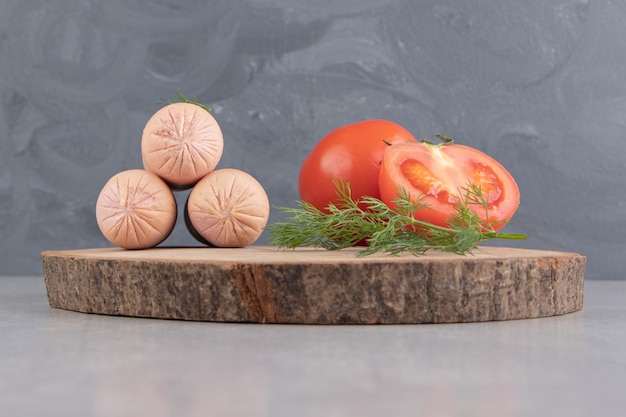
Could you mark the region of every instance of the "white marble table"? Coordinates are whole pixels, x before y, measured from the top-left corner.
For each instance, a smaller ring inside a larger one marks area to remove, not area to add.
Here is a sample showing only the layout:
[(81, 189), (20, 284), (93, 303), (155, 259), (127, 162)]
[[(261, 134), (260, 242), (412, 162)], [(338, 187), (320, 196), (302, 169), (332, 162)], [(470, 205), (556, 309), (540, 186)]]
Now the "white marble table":
[(0, 416), (179, 416), (266, 416), (270, 417), (343, 416), (553, 416), (626, 416), (626, 281), (587, 281), (583, 311), (559, 317), (502, 322), (435, 325), (354, 326), (312, 326), (202, 323), (90, 315), (49, 308), (42, 277), (0, 277)]

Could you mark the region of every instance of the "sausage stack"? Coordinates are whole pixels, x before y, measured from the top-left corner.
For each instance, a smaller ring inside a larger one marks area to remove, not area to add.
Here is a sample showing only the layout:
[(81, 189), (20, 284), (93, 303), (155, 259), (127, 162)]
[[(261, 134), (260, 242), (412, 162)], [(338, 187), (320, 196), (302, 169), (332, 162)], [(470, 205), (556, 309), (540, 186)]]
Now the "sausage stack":
[(269, 218), (270, 206), (268, 196), (261, 184), (251, 175), (241, 170), (231, 168), (215, 169), (222, 156), (224, 145), (223, 135), (219, 125), (208, 109), (194, 102), (185, 101), (166, 105), (155, 113), (148, 121), (143, 131), (141, 145), (143, 169), (130, 169), (114, 175), (103, 187), (96, 202), (96, 219), (101, 232), (113, 245), (128, 249), (145, 249), (157, 246), (165, 240), (173, 231), (178, 215), (178, 208), (173, 192), (192, 188), (184, 208), (185, 223), (191, 235), (203, 244), (219, 247), (243, 247), (254, 243), (260, 236)]

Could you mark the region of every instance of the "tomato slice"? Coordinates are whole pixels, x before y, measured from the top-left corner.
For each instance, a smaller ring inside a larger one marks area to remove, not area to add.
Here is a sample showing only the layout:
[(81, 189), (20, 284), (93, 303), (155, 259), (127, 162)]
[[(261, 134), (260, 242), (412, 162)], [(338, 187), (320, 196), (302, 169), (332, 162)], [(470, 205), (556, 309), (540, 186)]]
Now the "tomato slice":
[(433, 145), (428, 142), (398, 144), (388, 147), (384, 154), (379, 177), (379, 189), (382, 201), (391, 207), (395, 207), (394, 199), (399, 196), (399, 191), (403, 190), (410, 195), (413, 202), (421, 197), (427, 208), (416, 212), (415, 218), (441, 226), (447, 226), (455, 212), (455, 208), (470, 184), (480, 187), (481, 194), (487, 203), (487, 210), (478, 204), (471, 206), (482, 222), (491, 224), (495, 230), (501, 229), (513, 216), (519, 205), (519, 189), (512, 175), (497, 160), (474, 148), (457, 144), (445, 144)]

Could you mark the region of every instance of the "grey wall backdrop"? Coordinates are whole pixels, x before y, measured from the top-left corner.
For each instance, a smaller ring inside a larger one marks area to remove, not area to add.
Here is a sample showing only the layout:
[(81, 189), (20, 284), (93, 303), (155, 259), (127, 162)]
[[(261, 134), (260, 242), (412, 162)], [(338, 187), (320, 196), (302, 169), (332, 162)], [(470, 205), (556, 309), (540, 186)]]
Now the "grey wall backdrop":
[[(387, 118), (405, 126), (421, 139), (442, 133), (487, 152), (503, 163), (518, 180), (522, 196), (521, 207), (507, 231), (527, 233), (529, 239), (518, 246), (578, 252), (588, 256), (588, 279), (626, 279), (626, 175), (626, 1), (553, 0), (549, 1), (489, 0), (188, 0), (0, 0), (0, 274), (40, 274), (40, 250), (109, 246), (96, 226), (94, 204), (102, 185), (119, 170), (141, 167), (140, 139), (143, 126), (163, 98), (174, 96), (177, 88), (211, 106), (225, 135), (225, 151), (219, 167), (236, 167), (252, 173), (266, 187), (273, 205), (293, 205), (298, 196), (297, 177), (301, 161), (323, 135), (341, 125), (369, 118)], [(195, 244), (180, 221), (166, 244)], [(182, 202), (187, 194), (177, 193)]]

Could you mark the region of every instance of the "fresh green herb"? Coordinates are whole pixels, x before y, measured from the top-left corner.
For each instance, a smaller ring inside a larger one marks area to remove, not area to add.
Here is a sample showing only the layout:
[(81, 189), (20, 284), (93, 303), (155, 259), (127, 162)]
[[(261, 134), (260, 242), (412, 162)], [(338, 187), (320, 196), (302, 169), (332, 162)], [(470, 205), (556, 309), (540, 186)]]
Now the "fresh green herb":
[(479, 187), (471, 184), (463, 189), (453, 217), (446, 228), (424, 221), (416, 220), (413, 214), (426, 207), (422, 199), (413, 199), (403, 190), (399, 190), (399, 196), (394, 200), (397, 206), (393, 210), (380, 200), (372, 197), (364, 197), (358, 201), (352, 199), (349, 184), (340, 182), (335, 182), (339, 202), (328, 206), (328, 214), (301, 200), (298, 208), (278, 207), (279, 211), (292, 215), (286, 221), (276, 222), (268, 226), (270, 234), (269, 242), (282, 248), (313, 247), (335, 250), (351, 247), (363, 242), (367, 244), (358, 256), (364, 256), (379, 252), (395, 255), (404, 252), (419, 256), (430, 250), (439, 250), (461, 254), (471, 253), (478, 243), (494, 238), (520, 240), (525, 239), (525, 235), (495, 232), (493, 224), (483, 222), (474, 210), (488, 210), (487, 200)]
[(196, 105), (200, 107), (208, 112), (211, 112), (211, 108), (208, 107), (203, 104), (201, 104), (197, 98), (188, 98), (179, 90), (178, 90), (175, 98), (161, 99), (161, 103), (166, 105), (175, 103), (180, 102), (188, 103)]

